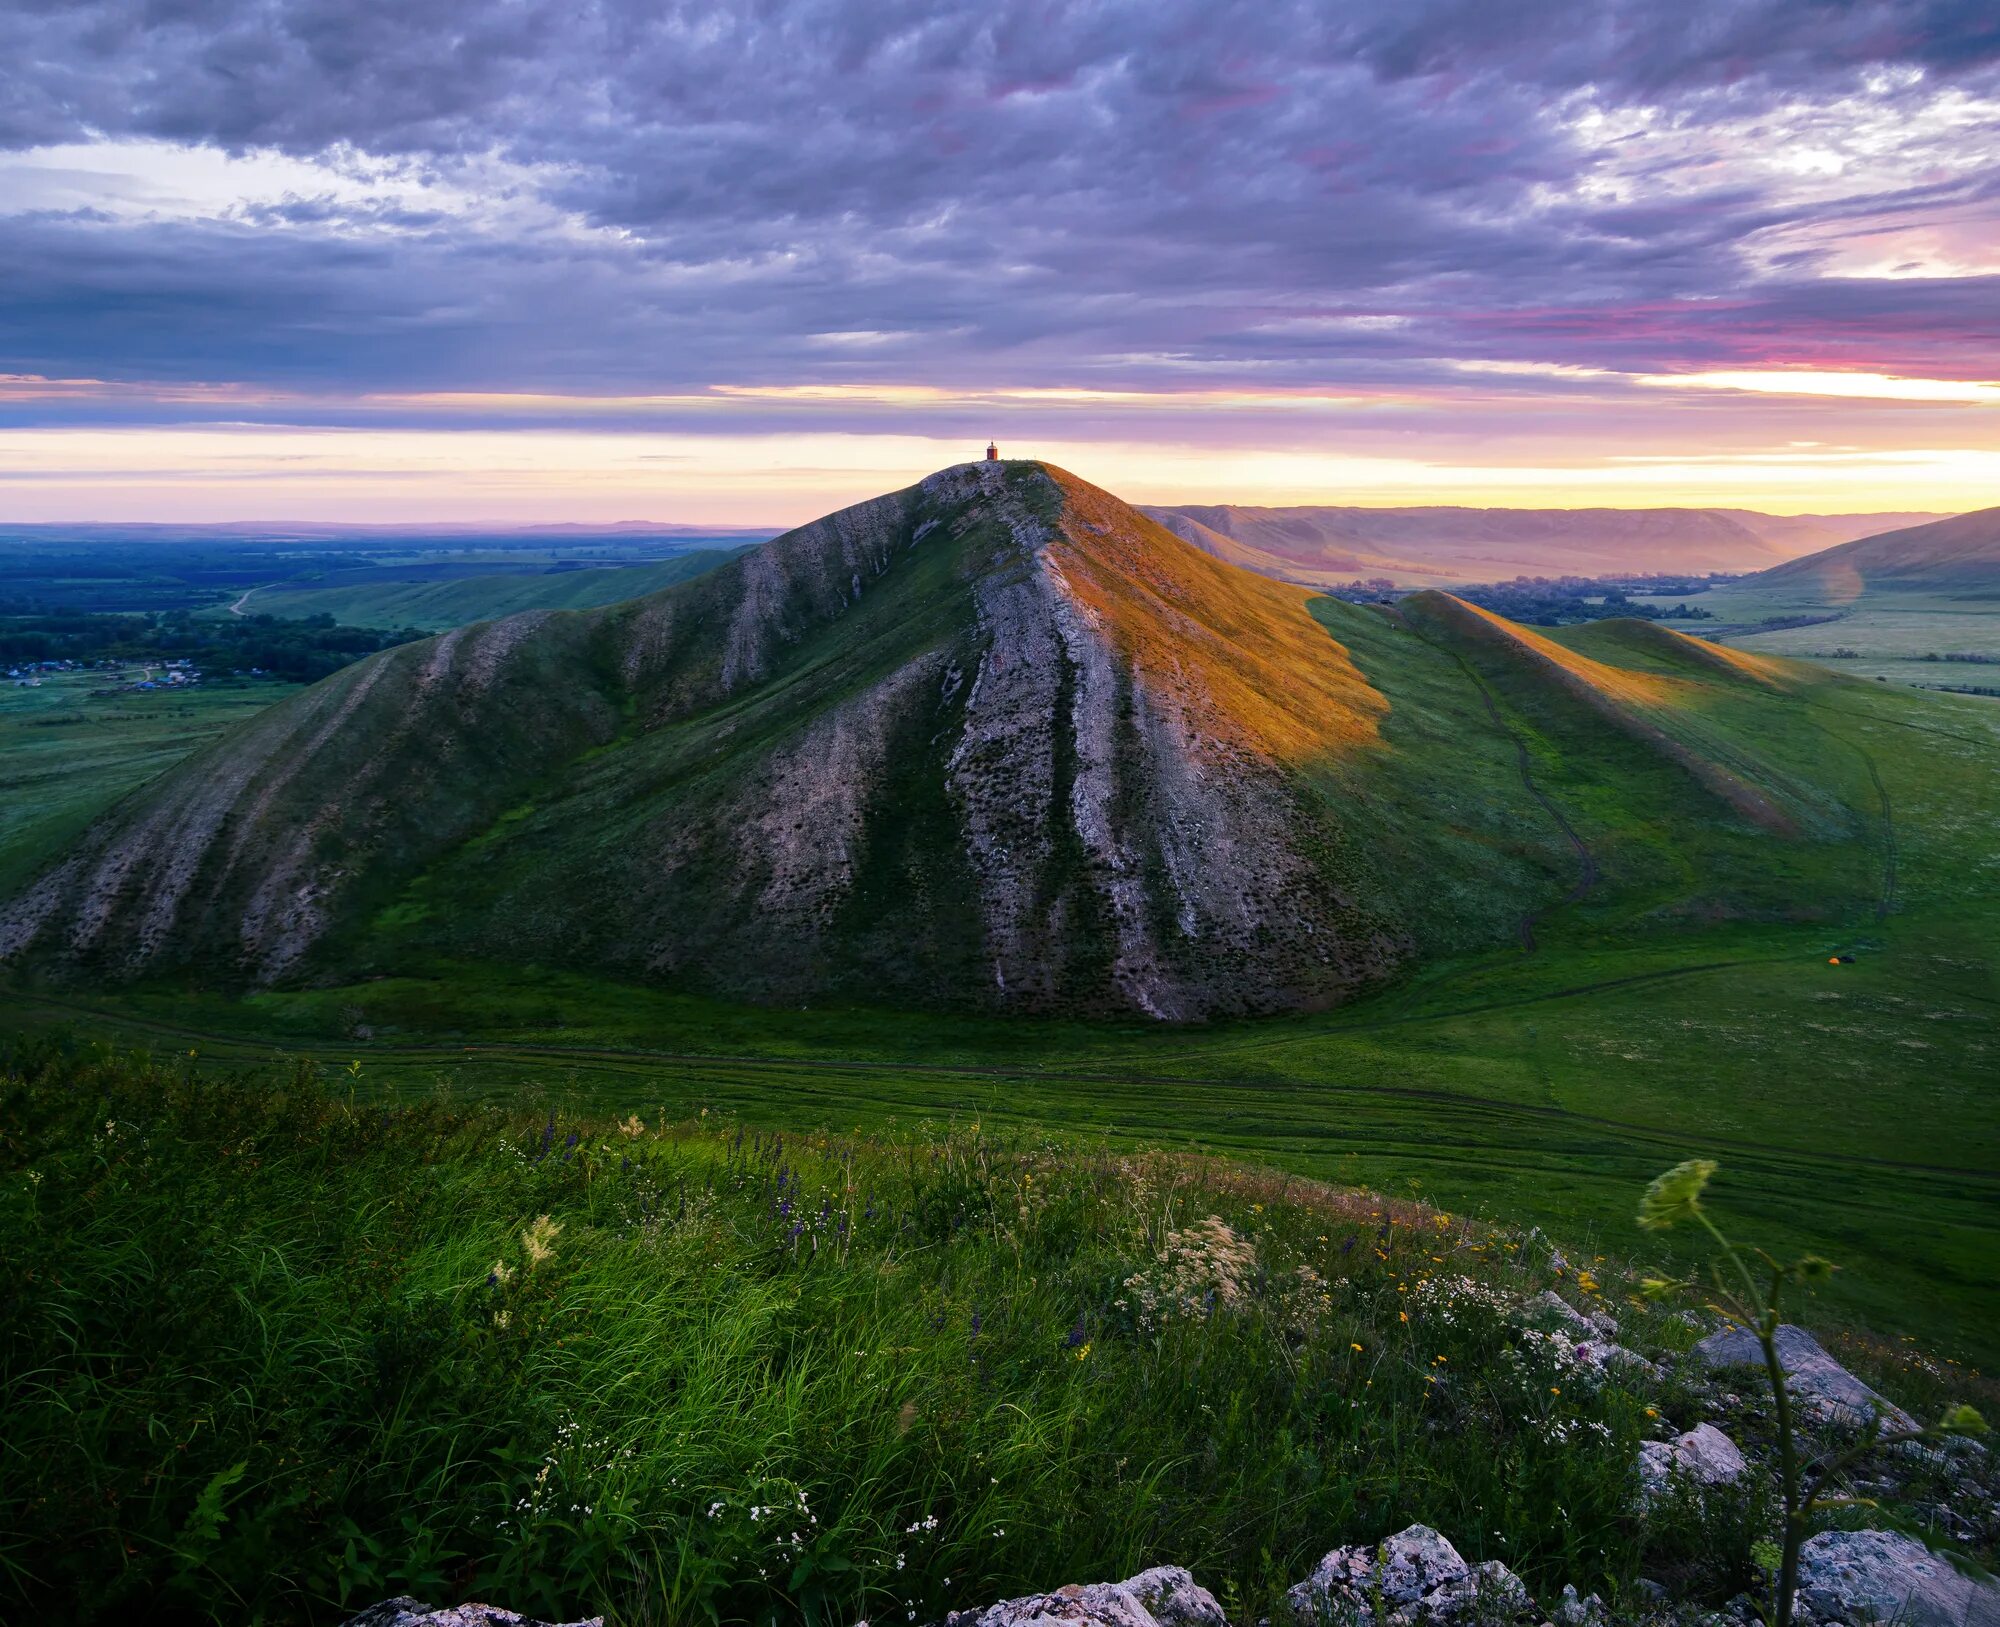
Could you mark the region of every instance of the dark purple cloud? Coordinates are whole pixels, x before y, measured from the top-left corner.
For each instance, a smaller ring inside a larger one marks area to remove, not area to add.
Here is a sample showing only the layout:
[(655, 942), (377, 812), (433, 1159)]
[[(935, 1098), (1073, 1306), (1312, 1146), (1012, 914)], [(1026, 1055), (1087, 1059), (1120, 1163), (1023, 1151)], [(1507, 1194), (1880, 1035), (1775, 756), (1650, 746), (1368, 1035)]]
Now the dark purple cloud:
[[(301, 389), (689, 390), (713, 383), (880, 378), (1025, 384), (1240, 380), (1275, 385), (1435, 382), (1455, 359), (1537, 361), (1648, 371), (1766, 362), (1996, 373), (1995, 277), (1953, 253), (1994, 237), (2000, 18), (1990, 3), (1797, 0), (1297, 3), (801, 0), (730, 6), (601, 0), (18, 0), (0, 13), (0, 147), (150, 140), (370, 167), (371, 182), (199, 211), (43, 209), (0, 217), (0, 370), (73, 377), (251, 381)], [(1909, 144), (1789, 170), (1766, 159), (1837, 135), (1848, 108)], [(1872, 234), (1892, 246), (1936, 221), (1945, 235), (1891, 276), (1845, 263)], [(1975, 112), (1924, 133), (1942, 98)]]

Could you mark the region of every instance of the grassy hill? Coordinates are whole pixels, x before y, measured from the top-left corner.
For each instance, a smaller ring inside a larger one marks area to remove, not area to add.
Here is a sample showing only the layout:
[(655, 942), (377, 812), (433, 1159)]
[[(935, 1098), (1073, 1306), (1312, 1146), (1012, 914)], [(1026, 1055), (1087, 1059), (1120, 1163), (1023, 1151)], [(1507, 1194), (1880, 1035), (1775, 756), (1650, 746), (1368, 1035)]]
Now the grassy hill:
[[(1872, 891), (1871, 804), (1838, 766), (1788, 760), (1793, 694), (1825, 680), (1775, 662), (1725, 661), (1673, 634), (1612, 628), (1583, 653), (1439, 595), (1419, 595), (1391, 619), (1224, 565), (1071, 475), (1027, 464), (960, 469), (805, 528), (691, 582), (601, 611), (528, 613), (384, 652), (312, 688), (159, 782), (0, 914), (0, 954), (99, 980), (184, 969), (216, 981), (380, 974), (434, 956), (560, 964), (740, 999), (870, 997), (973, 1009), (1194, 1019), (1337, 1004), (1428, 957), (1502, 944), (1576, 880), (1578, 838), (1515, 759), (1526, 746), (1494, 723), (1496, 696), (1541, 728), (1564, 773), (1589, 763), (1621, 817), (1691, 883), (1674, 909), (1751, 920), (1802, 907), (1772, 876), (1775, 845), (1819, 878), (1809, 908), (1826, 918), (1859, 908)], [(1625, 909), (1636, 884), (1622, 875), (1599, 888), (1607, 910)]]
[(1875, 590), (2000, 596), (2000, 508), (1989, 508), (1918, 526), (1876, 534), (1796, 560), (1762, 573), (1762, 585), (1771, 589), (1809, 583), (1829, 602)]
[(258, 613), (290, 618), (329, 614), (341, 625), (393, 630), (408, 627), (439, 630), (531, 610), (588, 609), (646, 595), (713, 570), (738, 554), (739, 549), (697, 549), (655, 563), (599, 568), (477, 572), (436, 579), (414, 571), (404, 580), (394, 569), (342, 572), (326, 583), (289, 582), (248, 591), (235, 602), (235, 613)]

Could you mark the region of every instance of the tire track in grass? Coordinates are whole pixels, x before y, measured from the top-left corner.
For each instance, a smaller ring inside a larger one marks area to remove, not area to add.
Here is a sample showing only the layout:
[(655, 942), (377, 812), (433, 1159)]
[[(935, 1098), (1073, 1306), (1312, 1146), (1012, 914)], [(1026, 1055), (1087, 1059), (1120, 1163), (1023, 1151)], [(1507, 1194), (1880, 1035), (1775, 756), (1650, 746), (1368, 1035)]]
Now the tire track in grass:
[[(1075, 1071), (986, 1065), (718, 1055), (538, 1044), (370, 1044), (363, 1053), (376, 1063), (430, 1063), (462, 1068), (484, 1063), (596, 1063), (624, 1071), (679, 1069), (721, 1085), (737, 1079), (766, 1089), (774, 1074), (862, 1080), (869, 1075), (891, 1075), (944, 1087), (953, 1082), (1056, 1087), (1123, 1087), (1155, 1100), (1162, 1089), (1237, 1093), (1280, 1100), (1306, 1093), (1415, 1103), (1492, 1122), (1515, 1119), (1600, 1133), (1608, 1131), (1639, 1142), (1677, 1148), (1686, 1142), (1686, 1130), (1580, 1113), (1570, 1109), (1460, 1091), (1378, 1083), (1335, 1083), (1315, 1080)], [(1875, 1168), (1966, 1179), (1983, 1186), (2000, 1182), (2000, 1172), (1855, 1154), (1831, 1153), (1742, 1138), (1705, 1134), (1703, 1143), (1722, 1151), (1750, 1153), (1802, 1166)], [(319, 1040), (293, 1044), (221, 1034), (144, 1019), (118, 1017), (59, 1001), (38, 999), (38, 1003), (181, 1039), (196, 1039), (255, 1053), (239, 1060), (262, 1065), (306, 1056), (353, 1057), (354, 1049)], [(1018, 1094), (1013, 1107), (991, 1102), (981, 1109), (1045, 1123), (1044, 1113), (1023, 1110)], [(1255, 1140), (1269, 1151), (1292, 1136), (1267, 1134)], [(879, 1105), (907, 1109), (913, 1104), (899, 1094)], [(1214, 1140), (1222, 1125), (1210, 1124), (1204, 1139)], [(844, 1103), (855, 1099), (852, 1089), (841, 1092)]]

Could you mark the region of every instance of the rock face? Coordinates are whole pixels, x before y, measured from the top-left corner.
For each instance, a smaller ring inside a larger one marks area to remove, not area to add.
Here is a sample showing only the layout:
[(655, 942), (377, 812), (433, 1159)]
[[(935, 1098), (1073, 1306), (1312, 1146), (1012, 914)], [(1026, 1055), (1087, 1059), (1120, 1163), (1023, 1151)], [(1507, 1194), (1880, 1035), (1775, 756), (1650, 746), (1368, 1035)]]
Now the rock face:
[(973, 1610), (955, 1612), (946, 1617), (946, 1627), (1035, 1627), (1042, 1623), (1069, 1623), (1092, 1627), (1229, 1627), (1219, 1603), (1182, 1568), (1162, 1566), (1147, 1570), (1123, 1582), (1066, 1586), (1046, 1594), (1028, 1596)]
[[(1776, 1331), (1777, 1356), (1787, 1376), (1787, 1388), (1809, 1420), (1857, 1427), (1866, 1424), (1880, 1408), (1885, 1431), (1912, 1430), (1919, 1426), (1909, 1415), (1887, 1401), (1834, 1360), (1806, 1330), (1787, 1323)], [(1694, 1359), (1710, 1367), (1763, 1367), (1763, 1355), (1755, 1338), (1743, 1329), (1727, 1328), (1700, 1341), (1693, 1350)]]
[(1831, 1624), (1896, 1623), (1900, 1627), (2000, 1627), (2000, 1588), (1965, 1577), (1915, 1539), (1897, 1532), (1824, 1532), (1806, 1541), (1801, 1554), (1799, 1602), (1802, 1615), (1824, 1627)]
[(1377, 1627), (1377, 1602), (1383, 1612), (1380, 1627), (1441, 1627), (1476, 1617), (1490, 1621), (1522, 1613), (1532, 1606), (1524, 1585), (1498, 1560), (1470, 1567), (1446, 1538), (1426, 1526), (1414, 1525), (1386, 1540), (1378, 1550), (1356, 1545), (1329, 1551), (1309, 1577), (1289, 1590), (1286, 1603), (1300, 1622), (1337, 1621), (1359, 1627)]
[(444, 1608), (435, 1608), (416, 1599), (404, 1596), (384, 1601), (351, 1618), (345, 1627), (604, 1627), (604, 1618), (600, 1616), (565, 1624), (553, 1624), (490, 1605), (472, 1603)]
[(1705, 1422), (1671, 1442), (1649, 1441), (1641, 1444), (1638, 1462), (1642, 1500), (1650, 1504), (1666, 1494), (1676, 1478), (1702, 1486), (1730, 1484), (1741, 1478), (1747, 1467), (1743, 1455), (1727, 1434)]

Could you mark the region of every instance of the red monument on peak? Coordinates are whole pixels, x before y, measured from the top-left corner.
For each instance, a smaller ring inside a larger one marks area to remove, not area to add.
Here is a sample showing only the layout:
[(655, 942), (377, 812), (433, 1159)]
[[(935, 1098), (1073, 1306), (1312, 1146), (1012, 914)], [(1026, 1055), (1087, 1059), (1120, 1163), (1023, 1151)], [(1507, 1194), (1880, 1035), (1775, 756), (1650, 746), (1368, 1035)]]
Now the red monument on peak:
[(1000, 460), (996, 442), (989, 441), (985, 455), (985, 460), (990, 462)]

